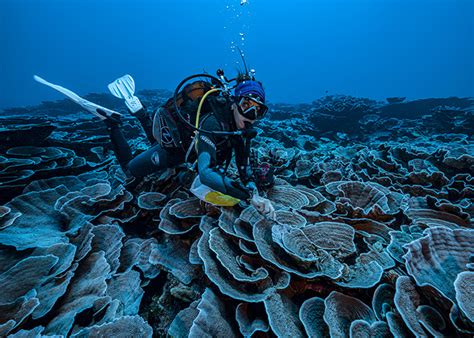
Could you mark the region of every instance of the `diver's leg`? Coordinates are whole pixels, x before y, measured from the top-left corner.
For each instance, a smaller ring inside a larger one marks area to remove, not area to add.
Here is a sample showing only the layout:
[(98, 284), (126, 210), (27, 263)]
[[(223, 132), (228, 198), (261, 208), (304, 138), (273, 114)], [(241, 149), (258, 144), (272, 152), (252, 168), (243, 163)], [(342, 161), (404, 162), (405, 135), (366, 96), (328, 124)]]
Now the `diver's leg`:
[(152, 144), (156, 143), (152, 130), (153, 126), (152, 118), (147, 111), (145, 107), (144, 107), (135, 113), (130, 113), (133, 115), (138, 119), (150, 143)]
[(128, 164), (128, 169), (131, 174), (136, 177), (142, 177), (157, 171), (174, 167), (184, 162), (185, 154), (180, 148), (170, 148), (166, 149), (162, 148), (160, 144), (156, 144), (144, 152), (132, 159)]
[(133, 156), (129, 145), (121, 129), (121, 123), (119, 119), (108, 118), (104, 120), (111, 139), (112, 148), (120, 165), (124, 172), (127, 172), (127, 167), (128, 163), (132, 160)]

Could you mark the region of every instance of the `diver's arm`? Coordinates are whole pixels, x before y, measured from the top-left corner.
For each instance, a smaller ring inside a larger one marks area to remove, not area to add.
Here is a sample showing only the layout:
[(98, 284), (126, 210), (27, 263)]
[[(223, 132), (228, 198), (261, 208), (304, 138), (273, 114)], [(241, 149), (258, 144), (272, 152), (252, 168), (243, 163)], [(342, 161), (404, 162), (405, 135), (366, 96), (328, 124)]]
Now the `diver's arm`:
[(199, 174), (201, 182), (206, 185), (212, 189), (233, 197), (238, 199), (245, 200), (250, 198), (250, 195), (245, 187), (237, 182), (230, 179), (216, 170), (210, 166), (211, 160), (210, 161), (211, 156), (209, 153), (203, 152), (198, 156), (198, 160)]
[(245, 151), (245, 146), (244, 142), (242, 138), (234, 138), (232, 142), (234, 150), (235, 156), (236, 165), (238, 170), (240, 179), (243, 184), (247, 184), (251, 176), (249, 172), (248, 160), (248, 156), (246, 156)]
[(249, 191), (239, 182), (230, 179), (216, 169), (214, 165), (216, 161), (216, 153), (215, 144), (211, 137), (200, 134), (198, 141), (198, 170), (200, 179), (202, 183), (215, 190), (238, 199), (245, 200), (251, 198)]
[(236, 165), (238, 169), (240, 181), (243, 183), (251, 196), (258, 195), (257, 185), (254, 181), (252, 172), (250, 167), (248, 154), (246, 154), (245, 149), (245, 141), (241, 138), (236, 138), (233, 143), (234, 150), (235, 154)]

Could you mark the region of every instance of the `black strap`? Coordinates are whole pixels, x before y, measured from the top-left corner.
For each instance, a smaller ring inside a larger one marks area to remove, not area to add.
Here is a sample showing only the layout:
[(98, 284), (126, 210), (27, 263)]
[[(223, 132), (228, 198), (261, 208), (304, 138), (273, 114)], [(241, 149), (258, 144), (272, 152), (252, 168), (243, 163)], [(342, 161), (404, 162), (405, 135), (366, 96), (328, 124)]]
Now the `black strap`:
[(227, 156), (225, 165), (224, 170), (224, 174), (226, 173), (232, 159), (232, 151), (230, 151)]

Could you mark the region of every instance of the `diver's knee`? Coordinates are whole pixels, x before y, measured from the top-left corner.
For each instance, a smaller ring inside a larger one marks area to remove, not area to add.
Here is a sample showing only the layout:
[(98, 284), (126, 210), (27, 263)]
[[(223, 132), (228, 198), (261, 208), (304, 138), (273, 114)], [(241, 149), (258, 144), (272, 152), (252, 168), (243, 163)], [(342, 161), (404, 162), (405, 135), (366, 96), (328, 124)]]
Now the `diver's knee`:
[(160, 167), (162, 163), (161, 162), (160, 155), (158, 151), (156, 149), (151, 155), (151, 164), (152, 162), (154, 166)]
[(150, 150), (139, 155), (134, 158), (129, 162), (127, 166), (129, 171), (133, 176), (137, 178), (141, 178), (156, 171), (156, 170), (160, 169), (166, 165), (165, 160), (158, 150)]
[(132, 159), (132, 160), (122, 167), (123, 170), (127, 177), (131, 178), (135, 178), (139, 179), (145, 176), (142, 169), (141, 168), (140, 163), (137, 163), (136, 159)]

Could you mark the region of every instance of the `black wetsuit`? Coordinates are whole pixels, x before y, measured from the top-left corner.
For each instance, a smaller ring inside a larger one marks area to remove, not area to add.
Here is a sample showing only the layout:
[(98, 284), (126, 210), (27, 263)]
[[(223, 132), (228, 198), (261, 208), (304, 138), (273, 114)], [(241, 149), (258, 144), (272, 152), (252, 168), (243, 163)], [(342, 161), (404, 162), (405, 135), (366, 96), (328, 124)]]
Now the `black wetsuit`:
[[(243, 137), (239, 135), (231, 136), (222, 136), (205, 133), (199, 133), (197, 148), (198, 148), (198, 169), (201, 182), (213, 189), (239, 199), (247, 199), (251, 196), (249, 190), (243, 184), (247, 184), (250, 177), (248, 171), (248, 155), (245, 154), (245, 143)], [(210, 112), (203, 119), (200, 124), (202, 130), (217, 131), (237, 131), (231, 107), (231, 102), (223, 98), (209, 98)], [(240, 181), (230, 180), (225, 174), (225, 170), (234, 152), (237, 167), (239, 171)]]
[(143, 109), (134, 114), (139, 120), (152, 146), (148, 149), (135, 157), (133, 157), (129, 144), (124, 136), (119, 124), (113, 123), (107, 123), (111, 138), (112, 148), (116, 156), (118, 161), (122, 168), (128, 175), (139, 178), (143, 177), (154, 172), (174, 167), (184, 162), (185, 154), (181, 148), (164, 148), (154, 139), (152, 131), (152, 121), (150, 115)]
[[(198, 169), (201, 182), (215, 190), (239, 199), (249, 199), (250, 191), (244, 186), (249, 180), (247, 161), (248, 157), (245, 153), (245, 142), (241, 136), (220, 136), (207, 133), (199, 133), (197, 142), (198, 156)], [(109, 128), (113, 149), (123, 170), (134, 177), (142, 177), (154, 172), (177, 166), (185, 161), (185, 147), (164, 147), (153, 139), (151, 118), (143, 109), (135, 114), (140, 121), (152, 146), (134, 158), (128, 144), (118, 124), (109, 124)], [(221, 97), (208, 97), (200, 124), (202, 129), (212, 131), (233, 131), (237, 130), (231, 108), (231, 102)], [(241, 182), (229, 179), (225, 174), (225, 170), (234, 152)], [(184, 143), (189, 146), (189, 141)]]

